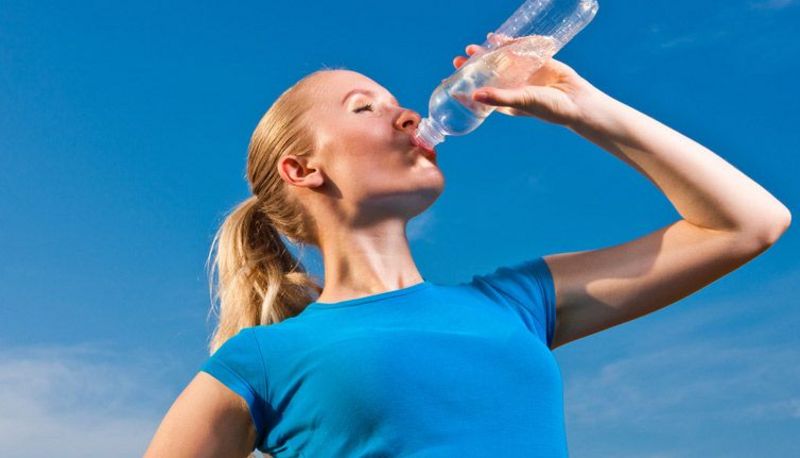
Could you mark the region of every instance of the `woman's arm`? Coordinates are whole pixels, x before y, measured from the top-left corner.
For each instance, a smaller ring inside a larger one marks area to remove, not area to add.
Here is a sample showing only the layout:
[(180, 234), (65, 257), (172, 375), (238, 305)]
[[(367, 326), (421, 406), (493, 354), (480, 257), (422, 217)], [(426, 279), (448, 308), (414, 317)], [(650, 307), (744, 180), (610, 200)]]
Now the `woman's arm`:
[(144, 458), (246, 457), (251, 453), (257, 434), (249, 413), (248, 406), (242, 398), (206, 372), (199, 372), (177, 398), (163, 419), (145, 453)]
[(557, 300), (556, 327), (553, 344), (554, 348), (653, 312), (686, 297), (748, 262), (777, 241), (790, 224), (790, 211), (762, 187), (710, 150), (659, 122), (598, 91), (592, 97), (595, 101), (581, 106), (586, 117), (568, 127), (637, 169), (663, 192), (683, 218), (676, 222), (630, 242), (600, 249), (549, 255), (544, 257), (553, 274)]
[(582, 118), (568, 127), (627, 163), (644, 175), (660, 189), (686, 221), (698, 227), (737, 234), (754, 239), (756, 243), (763, 245), (774, 243), (790, 224), (790, 212), (784, 205), (757, 183), (707, 148), (656, 120), (595, 89), (582, 107)]
[[(649, 234), (623, 244), (598, 249), (549, 255), (543, 257), (552, 273), (556, 294), (556, 326), (552, 349), (647, 314), (680, 300), (744, 264), (771, 246), (790, 225), (790, 211), (762, 187), (711, 151), (683, 135), (598, 90), (566, 64), (551, 58), (523, 87), (509, 89), (483, 88), (473, 93), (474, 100), (497, 106), (499, 112), (514, 116), (531, 116), (568, 127), (638, 170), (663, 192), (683, 218)], [(456, 68), (463, 64), (467, 58), (459, 56), (453, 61)], [(480, 48), (470, 44), (466, 53), (473, 54)]]

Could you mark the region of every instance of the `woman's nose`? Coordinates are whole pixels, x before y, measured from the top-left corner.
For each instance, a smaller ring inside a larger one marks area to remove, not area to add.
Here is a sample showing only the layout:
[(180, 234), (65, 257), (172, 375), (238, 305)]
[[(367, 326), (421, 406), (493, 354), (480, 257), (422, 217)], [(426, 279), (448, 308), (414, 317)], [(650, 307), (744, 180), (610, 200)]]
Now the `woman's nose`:
[(403, 110), (400, 114), (395, 121), (395, 127), (400, 130), (413, 132), (421, 120), (421, 116), (412, 110)]

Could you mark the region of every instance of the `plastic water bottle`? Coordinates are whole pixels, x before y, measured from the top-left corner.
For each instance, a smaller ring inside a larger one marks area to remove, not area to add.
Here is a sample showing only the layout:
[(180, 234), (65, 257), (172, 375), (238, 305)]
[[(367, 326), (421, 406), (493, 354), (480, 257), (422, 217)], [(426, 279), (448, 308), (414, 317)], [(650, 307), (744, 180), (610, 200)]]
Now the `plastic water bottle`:
[(430, 150), (445, 139), (446, 135), (463, 135), (475, 130), (496, 107), (471, 100), (472, 92), (479, 87), (488, 86), (500, 88), (510, 88), (519, 87), (549, 59), (589, 23), (595, 16), (599, 6), (597, 0), (527, 0), (481, 46), (483, 50), (475, 53), (453, 74), (442, 82), (433, 92), (429, 102), (429, 115), (421, 121), (413, 137), (417, 144)]

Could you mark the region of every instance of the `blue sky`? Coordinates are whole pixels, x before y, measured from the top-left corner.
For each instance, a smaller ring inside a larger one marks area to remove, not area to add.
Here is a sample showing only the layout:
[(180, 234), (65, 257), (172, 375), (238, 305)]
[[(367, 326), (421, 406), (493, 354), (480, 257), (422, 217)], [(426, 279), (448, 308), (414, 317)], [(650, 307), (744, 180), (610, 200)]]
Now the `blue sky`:
[[(408, 2), (396, 3), (343, 1), (309, 6), (295, 2), (241, 2), (229, 7), (216, 2), (2, 2), (0, 9), (0, 195), (3, 305), (0, 314), (0, 456), (32, 457), (52, 448), (67, 457), (141, 454), (168, 407), (206, 357), (209, 297), (204, 266), (211, 239), (224, 213), (249, 194), (243, 175), (247, 141), (260, 116), (286, 87), (321, 66), (344, 66), (368, 75), (391, 91), (402, 103), (426, 116), (428, 97), (439, 81), (453, 71), (451, 59), (501, 24), (522, 1)], [(555, 353), (564, 376), (567, 429), (571, 457), (787, 456), (800, 454), (795, 434), (800, 428), (800, 342), (794, 331), (800, 318), (795, 292), (800, 280), (800, 240), (793, 226), (775, 246), (740, 269), (666, 309), (559, 348)], [(601, 0), (596, 19), (557, 55), (603, 91), (702, 143), (754, 179), (799, 215), (800, 193), (790, 170), (798, 170), (799, 0), (761, 0), (728, 2)], [(677, 220), (679, 215), (659, 190), (631, 167), (563, 127), (495, 113), (475, 132), (439, 144), (439, 164), (447, 179), (445, 193), (408, 228), (414, 256), (422, 275), (433, 282), (455, 283), (498, 266), (551, 253), (598, 248), (629, 241)], [(305, 257), (311, 272), (322, 274), (317, 252)]]

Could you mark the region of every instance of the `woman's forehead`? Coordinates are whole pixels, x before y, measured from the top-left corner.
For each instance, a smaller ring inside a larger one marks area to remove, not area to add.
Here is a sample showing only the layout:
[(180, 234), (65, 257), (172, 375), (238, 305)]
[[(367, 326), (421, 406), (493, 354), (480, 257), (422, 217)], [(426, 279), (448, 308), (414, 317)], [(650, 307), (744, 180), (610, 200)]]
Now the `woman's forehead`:
[(354, 91), (358, 92), (360, 90), (373, 93), (377, 96), (381, 96), (385, 93), (391, 96), (389, 92), (378, 83), (362, 74), (353, 71), (341, 70), (336, 70), (322, 73), (316, 82), (315, 87), (318, 97), (323, 98), (332, 103), (340, 103), (344, 97)]

